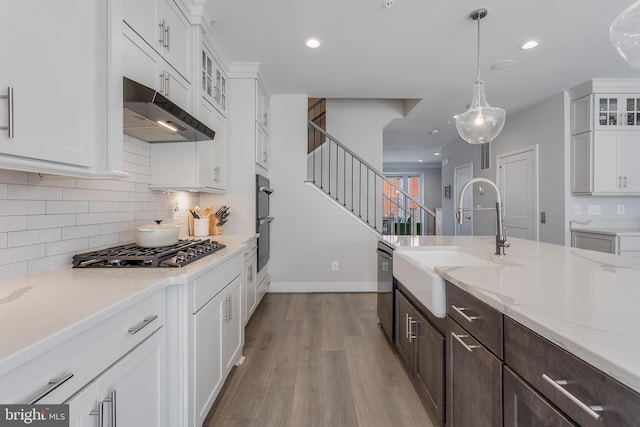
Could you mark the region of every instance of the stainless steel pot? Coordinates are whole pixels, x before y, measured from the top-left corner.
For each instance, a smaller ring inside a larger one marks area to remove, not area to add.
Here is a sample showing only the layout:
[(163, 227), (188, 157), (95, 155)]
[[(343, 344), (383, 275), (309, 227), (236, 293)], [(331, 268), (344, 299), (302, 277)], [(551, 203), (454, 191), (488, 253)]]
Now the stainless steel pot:
[(161, 220), (156, 220), (156, 224), (149, 224), (136, 228), (136, 242), (139, 246), (148, 248), (155, 247), (169, 246), (178, 242), (179, 238), (179, 226), (168, 224), (161, 224)]

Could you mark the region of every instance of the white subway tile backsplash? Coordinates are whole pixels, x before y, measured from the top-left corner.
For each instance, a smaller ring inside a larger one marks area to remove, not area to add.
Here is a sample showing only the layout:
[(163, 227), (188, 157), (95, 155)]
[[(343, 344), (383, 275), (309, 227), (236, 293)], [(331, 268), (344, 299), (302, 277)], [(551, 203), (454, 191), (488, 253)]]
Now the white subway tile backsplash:
[(72, 259), (74, 252), (70, 253), (66, 253), (58, 255), (50, 256), (43, 258), (36, 259), (28, 261), (28, 273), (31, 274), (42, 273), (56, 269), (65, 267), (71, 265)]
[(22, 231), (8, 232), (8, 247), (11, 248), (50, 242), (61, 240), (61, 228), (51, 228), (49, 229)]
[(48, 215), (33, 215), (27, 216), (28, 229), (32, 230), (39, 229), (73, 226), (76, 224), (76, 218), (75, 214), (52, 214)]
[(121, 210), (121, 202), (113, 201), (95, 201), (89, 202), (89, 213), (104, 212), (116, 212)]
[(106, 224), (100, 224), (99, 235), (118, 233), (125, 232), (129, 230), (130, 226), (130, 222), (117, 222)]
[(10, 199), (19, 200), (62, 200), (62, 188), (55, 187), (51, 187), (27, 185), (21, 185), (9, 184), (8, 187), (7, 197)]
[(15, 171), (0, 169), (0, 182), (8, 184), (28, 184), (28, 173), (26, 172)]
[(45, 244), (46, 252), (46, 256), (60, 255), (60, 254), (76, 252), (77, 251), (85, 251), (89, 248), (88, 242), (88, 238), (80, 238), (69, 240), (62, 240), (54, 242), (50, 242)]
[(125, 212), (114, 212), (109, 214), (109, 218), (108, 221), (103, 221), (100, 223), (105, 223), (109, 222), (114, 223), (118, 222), (133, 221), (136, 219), (136, 213), (131, 211), (127, 211)]
[(101, 190), (85, 189), (77, 189), (65, 188), (63, 190), (62, 199), (66, 201), (83, 200), (89, 200), (87, 201), (96, 200), (101, 200)]
[(119, 181), (113, 181), (112, 180), (110, 189), (114, 191), (115, 192), (126, 192), (135, 191), (137, 185), (133, 182)]
[(3, 265), (0, 265), (0, 278), (3, 280), (9, 280), (27, 276), (28, 272), (28, 265), (27, 261), (22, 261), (24, 262), (20, 262)]
[(186, 235), (186, 214), (177, 221), (171, 221), (172, 206), (178, 202), (181, 209), (198, 205), (199, 193), (171, 193), (149, 190), (150, 176), (150, 144), (124, 135), (124, 170), (130, 174), (124, 180), (95, 180), (12, 171), (0, 170), (0, 281), (70, 266), (72, 254), (134, 241), (136, 227), (160, 218), (183, 227), (181, 235)]
[(68, 240), (99, 235), (100, 233), (100, 225), (86, 225), (82, 226), (66, 227), (62, 229), (62, 240)]
[(45, 214), (46, 201), (16, 200), (8, 199), (6, 200), (0, 200), (0, 216), (13, 215), (22, 215)]
[(87, 213), (88, 211), (89, 201), (47, 201), (46, 206), (46, 214), (57, 214), (80, 213)]
[(0, 216), (0, 232), (16, 231), (21, 230), (26, 230), (28, 227), (28, 216), (24, 215), (18, 216)]
[(51, 187), (57, 187), (64, 188), (62, 187), (75, 188), (76, 186), (76, 178), (53, 175), (45, 175), (34, 173), (28, 173), (28, 179), (27, 184), (31, 185), (35, 185)]
[(0, 265), (14, 264), (20, 262), (45, 257), (45, 244), (37, 244), (34, 245), (14, 247), (0, 250)]
[(107, 234), (98, 236), (94, 236), (89, 238), (89, 244), (91, 248), (98, 248), (112, 246), (122, 243), (120, 240), (120, 236), (118, 232), (113, 234)]
[(111, 184), (111, 180), (101, 180), (81, 179), (77, 179), (77, 188), (82, 189), (108, 190), (110, 189)]
[(128, 201), (128, 193), (124, 192), (116, 191), (101, 191), (100, 198), (101, 201)]
[(98, 224), (110, 222), (110, 213), (90, 213), (84, 214), (76, 214), (76, 225), (83, 225)]

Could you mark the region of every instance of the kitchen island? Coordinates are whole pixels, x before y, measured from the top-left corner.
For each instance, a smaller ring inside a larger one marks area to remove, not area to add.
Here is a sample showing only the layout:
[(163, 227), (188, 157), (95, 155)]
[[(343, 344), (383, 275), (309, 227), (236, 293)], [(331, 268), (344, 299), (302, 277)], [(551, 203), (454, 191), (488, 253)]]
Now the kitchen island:
[(382, 239), (396, 248), (426, 246), (457, 246), (460, 250), (498, 264), (498, 267), (436, 267), (434, 271), (446, 280), (538, 334), (636, 391), (640, 391), (640, 259), (609, 254), (513, 238), (505, 256), (494, 255), (496, 237), (438, 236), (386, 236)]

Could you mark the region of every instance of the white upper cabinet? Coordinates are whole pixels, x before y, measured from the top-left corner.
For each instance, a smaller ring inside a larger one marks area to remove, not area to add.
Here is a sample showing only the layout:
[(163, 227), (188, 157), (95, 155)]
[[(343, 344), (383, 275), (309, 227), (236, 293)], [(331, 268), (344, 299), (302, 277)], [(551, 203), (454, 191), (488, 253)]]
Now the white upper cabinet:
[(203, 97), (215, 106), (222, 114), (226, 115), (227, 107), (227, 81), (228, 77), (221, 67), (209, 48), (203, 43), (201, 47), (200, 64), (200, 69), (201, 79), (200, 91)]
[(25, 1), (0, 0), (0, 52), (2, 59), (0, 66), (0, 168), (79, 176), (122, 176), (122, 146), (121, 123), (119, 134), (108, 135), (113, 129), (107, 121), (114, 105), (108, 97), (119, 94), (121, 108), (121, 81), (111, 80), (113, 63), (106, 59), (113, 53), (108, 39), (111, 28), (109, 2), (95, 0)]
[(191, 36), (191, 25), (173, 0), (137, 0), (135, 1), (124, 1), (123, 6), (123, 18), (127, 25), (133, 29), (145, 42), (157, 52), (188, 81), (192, 81), (190, 64), (192, 51)]
[(640, 130), (640, 94), (592, 94), (572, 101), (571, 106), (571, 131), (572, 135), (593, 130)]

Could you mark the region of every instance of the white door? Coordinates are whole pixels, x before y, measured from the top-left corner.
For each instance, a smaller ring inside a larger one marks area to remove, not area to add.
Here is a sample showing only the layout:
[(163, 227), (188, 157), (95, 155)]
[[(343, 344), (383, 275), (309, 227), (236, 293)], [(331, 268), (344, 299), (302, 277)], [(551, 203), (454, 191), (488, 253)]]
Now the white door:
[[(459, 193), (466, 183), (467, 183), (473, 178), (473, 164), (469, 163), (455, 168), (454, 171), (454, 216), (459, 204), (460, 195)], [(455, 235), (473, 235), (473, 211), (464, 211), (464, 221), (461, 225), (456, 222)], [(464, 204), (462, 207), (466, 209), (472, 209), (473, 205), (473, 189), (472, 186), (466, 191), (463, 202)]]
[(497, 156), (498, 172), (497, 182), (502, 197), (504, 226), (508, 237), (514, 237), (534, 240), (538, 240), (538, 185), (537, 162), (537, 146), (525, 148), (521, 151), (507, 153)]

